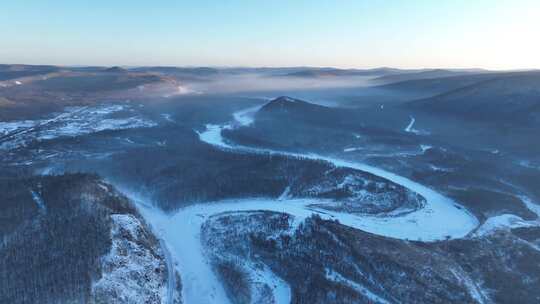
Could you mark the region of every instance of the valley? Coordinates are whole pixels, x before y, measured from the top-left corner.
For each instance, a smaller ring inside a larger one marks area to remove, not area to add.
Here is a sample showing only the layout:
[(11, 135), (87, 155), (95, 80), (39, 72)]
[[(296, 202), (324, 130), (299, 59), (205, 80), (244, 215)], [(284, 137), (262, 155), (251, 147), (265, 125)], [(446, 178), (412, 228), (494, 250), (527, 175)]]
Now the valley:
[[(164, 68), (57, 70), (46, 77), (67, 77), (75, 86), (67, 85), (61, 78), (44, 82), (33, 75), (42, 68), (32, 68), (21, 78), (10, 72), (5, 81), (19, 81), (23, 84), (0, 88), (0, 95), (20, 105), (3, 112), (0, 127), (0, 184), (3, 188), (0, 253), (4, 253), (0, 275), (13, 283), (0, 290), (0, 302), (25, 303), (42, 296), (47, 304), (67, 299), (122, 303), (510, 303), (517, 299), (523, 303), (534, 303), (539, 296), (535, 287), (540, 277), (537, 261), (540, 256), (538, 171), (537, 147), (529, 142), (536, 127), (535, 112), (535, 72), (509, 75), (472, 71), (441, 71), (274, 69), (259, 70)], [(28, 237), (48, 240), (62, 234), (55, 247), (41, 247), (50, 254), (48, 261), (64, 255), (85, 262), (79, 274), (72, 269), (43, 268), (33, 280), (37, 293), (20, 298), (26, 287), (11, 275), (32, 257), (12, 255), (29, 245)], [(466, 111), (479, 111), (491, 89), (485, 87), (500, 78), (532, 79), (513, 85), (500, 98), (503, 105), (514, 99), (505, 96), (520, 96), (514, 122), (510, 116), (491, 115), (475, 120), (448, 114), (452, 111), (433, 107), (480, 100)], [(73, 98), (68, 102), (47, 101), (41, 110), (28, 110), (28, 97), (43, 92)], [(77, 277), (73, 286), (46, 291), (52, 277)], [(262, 85), (268, 79), (289, 79), (300, 87), (279, 89)], [(237, 89), (254, 74), (263, 81), (244, 91), (222, 90), (225, 82)], [(304, 83), (321, 79), (321, 85), (314, 89)], [(57, 228), (64, 222), (73, 232)], [(78, 239), (93, 240), (83, 247)], [(528, 112), (529, 120), (516, 114)], [(70, 250), (72, 244), (86, 251)], [(505, 128), (494, 127), (503, 119)], [(26, 85), (28, 92), (16, 91)]]

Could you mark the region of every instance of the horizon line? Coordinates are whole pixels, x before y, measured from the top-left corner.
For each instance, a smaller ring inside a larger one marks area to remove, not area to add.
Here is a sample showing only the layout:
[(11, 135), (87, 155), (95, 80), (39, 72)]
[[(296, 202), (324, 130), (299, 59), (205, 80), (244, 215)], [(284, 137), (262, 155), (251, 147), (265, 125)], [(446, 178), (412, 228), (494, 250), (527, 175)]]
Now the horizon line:
[(239, 66), (231, 65), (232, 66), (224, 65), (170, 65), (166, 64), (162, 65), (118, 65), (114, 64), (110, 65), (100, 64), (92, 64), (88, 65), (84, 64), (56, 64), (38, 63), (34, 64), (28, 63), (0, 63), (0, 65), (17, 66), (50, 66), (71, 68), (94, 67), (106, 68), (117, 67), (129, 69), (138, 68), (166, 67), (167, 68), (203, 68), (226, 69), (294, 69), (292, 68), (301, 69), (324, 69), (347, 70), (376, 70), (380, 69), (411, 70), (421, 71), (424, 70), (475, 70), (488, 72), (493, 71), (524, 72), (522, 71), (540, 71), (540, 68), (512, 68), (508, 69), (500, 68), (460, 67), (398, 67), (386, 66), (360, 67), (348, 67), (326, 66), (307, 65), (277, 66), (237, 65)]

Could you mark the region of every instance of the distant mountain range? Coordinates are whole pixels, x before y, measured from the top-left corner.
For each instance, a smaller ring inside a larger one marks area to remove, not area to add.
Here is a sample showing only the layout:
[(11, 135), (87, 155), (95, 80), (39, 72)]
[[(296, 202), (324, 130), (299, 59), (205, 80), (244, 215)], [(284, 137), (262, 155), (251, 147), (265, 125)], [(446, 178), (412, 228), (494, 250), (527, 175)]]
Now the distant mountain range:
[(403, 71), (378, 77), (379, 78), (374, 79), (374, 82), (383, 84), (394, 83), (403, 81), (423, 79), (431, 79), (454, 76), (467, 75), (476, 74), (489, 73), (489, 71), (478, 69), (434, 69), (430, 70), (410, 71)]
[[(352, 82), (351, 87), (358, 81), (358, 93), (365, 89), (357, 103), (381, 103), (406, 104), (407, 107), (434, 113), (499, 122), (509, 122), (530, 123), (539, 121), (540, 71), (506, 72), (496, 72), (478, 69), (397, 69), (388, 67), (369, 69), (349, 69), (302, 67), (254, 68), (176, 67), (62, 67), (47, 65), (0, 65), (0, 90), (2, 94), (0, 105), (5, 110), (0, 117), (8, 118), (19, 113), (32, 112), (28, 104), (42, 99), (41, 108), (54, 102), (69, 106), (74, 100), (92, 102), (99, 99), (115, 98), (120, 95), (134, 99), (143, 96), (169, 96), (191, 92), (189, 85), (228, 80), (230, 75), (241, 75), (242, 82), (222, 85), (226, 86), (249, 86), (244, 82), (253, 79), (265, 79), (273, 77), (295, 79), (305, 85), (305, 81), (331, 79), (327, 87), (338, 86), (342, 79)], [(368, 83), (375, 84), (367, 89), (365, 83), (357, 79), (364, 78), (369, 79)], [(203, 87), (205, 93), (212, 93), (213, 86)], [(315, 82), (309, 89), (318, 89), (319, 83)], [(356, 95), (350, 88), (347, 94)], [(56, 105), (50, 109), (59, 109)], [(295, 107), (301, 104), (296, 102)]]
[(47, 65), (38, 66), (36, 65), (12, 65), (2, 64), (0, 67), (0, 81), (4, 81), (18, 78), (45, 74), (59, 71), (60, 69), (59, 67)]
[(359, 69), (347, 69), (325, 68), (305, 68), (299, 70), (282, 74), (277, 74), (274, 76), (289, 77), (316, 78), (321, 77), (332, 77), (355, 76), (373, 76), (390, 75), (408, 72), (407, 70), (403, 70), (390, 68)]
[[(409, 102), (406, 106), (439, 114), (454, 115), (459, 117), (520, 124), (529, 123), (540, 123), (540, 72), (533, 71), (528, 72), (502, 73), (446, 78), (430, 81), (417, 81), (415, 84), (425, 87), (436, 83), (441, 87), (445, 87), (450, 90), (431, 97)], [(393, 84), (392, 87), (403, 87), (412, 85), (410, 83)]]
[(35, 115), (61, 110), (65, 106), (88, 104), (119, 98), (123, 100), (130, 99), (135, 99), (150, 95), (155, 96), (179, 94), (179, 83), (174, 77), (155, 73), (134, 71), (120, 67), (102, 68), (89, 67), (85, 68), (79, 67), (74, 68), (66, 67), (18, 65), (0, 65), (0, 120), (6, 120), (31, 117)]

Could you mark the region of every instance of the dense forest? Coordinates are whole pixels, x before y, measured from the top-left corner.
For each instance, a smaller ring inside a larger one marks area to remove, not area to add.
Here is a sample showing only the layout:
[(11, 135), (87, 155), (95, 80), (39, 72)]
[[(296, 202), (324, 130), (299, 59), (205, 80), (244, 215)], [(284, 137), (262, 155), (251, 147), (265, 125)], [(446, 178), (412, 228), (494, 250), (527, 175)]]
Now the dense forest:
[[(218, 214), (204, 225), (204, 239), (209, 249), (217, 271), (226, 279), (235, 283), (230, 287), (237, 293), (238, 303), (245, 303), (254, 288), (248, 280), (249, 274), (242, 265), (249, 263), (269, 265), (272, 271), (290, 284), (294, 303), (370, 303), (374, 302), (437, 303), (480, 303), (488, 300), (497, 303), (534, 303), (540, 295), (533, 278), (540, 277), (540, 268), (534, 261), (540, 259), (539, 252), (525, 242), (540, 239), (539, 231), (527, 229), (517, 229), (506, 232), (502, 231), (485, 238), (476, 238), (426, 243), (385, 238), (344, 226), (336, 221), (323, 220), (315, 214), (295, 228), (290, 226), (290, 215), (263, 211)], [(516, 276), (524, 276), (532, 280), (516, 280)], [(507, 285), (510, 280), (517, 285)], [(484, 290), (490, 290), (490, 294), (484, 294)], [(380, 300), (374, 301), (374, 294)]]
[[(102, 258), (111, 251), (111, 214), (124, 214), (139, 217), (137, 212), (128, 200), (103, 183), (97, 176), (85, 174), (66, 174), (68, 175), (36, 177), (25, 179), (0, 179), (0, 202), (2, 211), (0, 218), (0, 303), (91, 303), (95, 300), (92, 289), (93, 284), (100, 279), (104, 270)], [(147, 246), (157, 246), (155, 240)], [(108, 294), (107, 299), (114, 299)]]

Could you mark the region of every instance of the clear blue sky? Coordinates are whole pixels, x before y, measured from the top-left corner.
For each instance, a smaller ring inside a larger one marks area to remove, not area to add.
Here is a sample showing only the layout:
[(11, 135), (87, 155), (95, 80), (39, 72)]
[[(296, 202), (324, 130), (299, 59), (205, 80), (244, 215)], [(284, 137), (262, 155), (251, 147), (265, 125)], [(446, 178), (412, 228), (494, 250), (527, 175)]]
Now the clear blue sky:
[(11, 63), (82, 65), (270, 66), (300, 66), (373, 67), (382, 66), (405, 67), (479, 67), (497, 69), (540, 68), (540, 0), (442, 0), (332, 1), (328, 0), (268, 1), (229, 0), (203, 1), (73, 0), (18, 0), (3, 2), (0, 8), (0, 62)]

